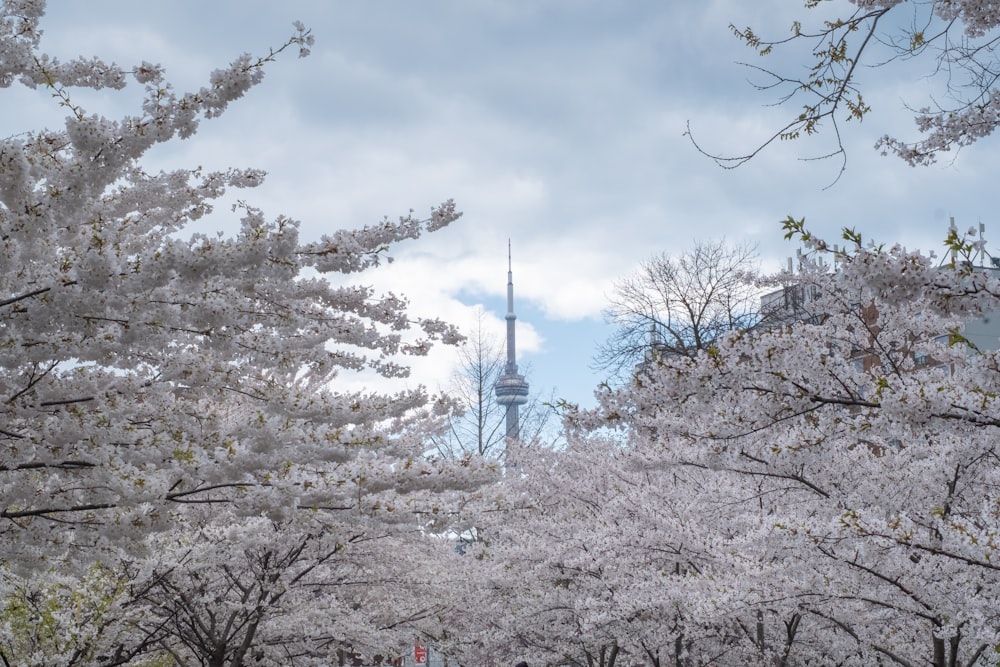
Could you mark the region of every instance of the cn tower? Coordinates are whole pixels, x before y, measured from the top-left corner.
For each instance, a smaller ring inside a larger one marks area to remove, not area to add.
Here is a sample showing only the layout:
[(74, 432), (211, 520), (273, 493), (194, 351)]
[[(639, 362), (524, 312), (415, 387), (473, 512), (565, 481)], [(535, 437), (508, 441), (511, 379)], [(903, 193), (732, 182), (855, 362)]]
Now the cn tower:
[(508, 271), (507, 294), (506, 335), (506, 361), (504, 372), (497, 381), (495, 388), (497, 403), (505, 407), (506, 425), (506, 438), (511, 439), (519, 439), (519, 406), (527, 402), (529, 387), (523, 375), (518, 374), (515, 349), (515, 329), (516, 315), (514, 315), (512, 270), (510, 240), (508, 243)]

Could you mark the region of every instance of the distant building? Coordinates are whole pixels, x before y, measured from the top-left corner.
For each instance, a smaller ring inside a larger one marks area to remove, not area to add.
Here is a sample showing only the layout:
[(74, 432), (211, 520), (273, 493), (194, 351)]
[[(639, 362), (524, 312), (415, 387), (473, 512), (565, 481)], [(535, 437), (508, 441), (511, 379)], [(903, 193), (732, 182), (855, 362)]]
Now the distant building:
[[(962, 332), (966, 339), (978, 349), (984, 351), (991, 351), (1000, 348), (1000, 311), (986, 313), (981, 317), (967, 322)], [(1000, 257), (993, 257), (987, 252), (984, 241), (977, 251), (965, 265), (975, 271), (987, 273), (995, 278), (1000, 277)], [(979, 225), (980, 241), (982, 241), (985, 227), (981, 222)], [(953, 217), (951, 223), (951, 230), (956, 230)], [(951, 260), (957, 259), (953, 253)]]
[(520, 430), (519, 407), (528, 401), (529, 386), (524, 376), (519, 374), (516, 362), (515, 341), (515, 327), (516, 317), (514, 313), (511, 251), (509, 242), (508, 252), (507, 313), (505, 317), (506, 321), (506, 361), (504, 372), (498, 380), (495, 386), (496, 401), (505, 408), (506, 429), (505, 433), (507, 438), (516, 440), (520, 439)]
[[(760, 326), (768, 329), (787, 326), (802, 322), (820, 323), (827, 313), (821, 312), (814, 304), (820, 294), (818, 285), (792, 284), (761, 296), (762, 320)], [(991, 312), (967, 322), (961, 333), (976, 349), (983, 351), (1000, 349), (1000, 312)], [(978, 272), (985, 272), (1000, 278), (1000, 258), (991, 257), (982, 244), (971, 260), (964, 263), (966, 267)], [(859, 350), (850, 358), (861, 370), (870, 371), (879, 361), (875, 356)], [(873, 325), (877, 319), (878, 313), (874, 305), (854, 304), (863, 320)], [(933, 366), (935, 361), (917, 353), (913, 358), (916, 367)], [(980, 224), (980, 237), (985, 232), (984, 225)], [(792, 271), (792, 262), (790, 258), (788, 269)], [(957, 258), (953, 253), (950, 259), (954, 262)], [(953, 218), (950, 229), (955, 230)], [(948, 335), (942, 331), (942, 337), (946, 339)]]

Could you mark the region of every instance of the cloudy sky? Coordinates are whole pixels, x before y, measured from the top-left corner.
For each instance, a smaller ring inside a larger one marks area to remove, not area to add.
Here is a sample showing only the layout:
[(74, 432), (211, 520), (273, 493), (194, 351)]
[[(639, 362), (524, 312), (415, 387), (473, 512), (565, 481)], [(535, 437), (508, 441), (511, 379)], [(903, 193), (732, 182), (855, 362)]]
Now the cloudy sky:
[[(993, 215), (997, 153), (989, 141), (931, 168), (914, 169), (871, 148), (885, 132), (917, 137), (905, 105), (923, 105), (928, 85), (913, 69), (874, 69), (861, 74), (873, 112), (864, 122), (841, 125), (848, 154), (847, 172), (832, 187), (840, 162), (801, 160), (830, 150), (830, 138), (776, 145), (739, 170), (723, 170), (696, 151), (684, 133), (688, 122), (706, 149), (738, 155), (782, 125), (793, 109), (773, 106), (774, 94), (756, 91), (747, 80), (761, 80), (738, 61), (796, 68), (793, 56), (762, 61), (730, 35), (730, 22), (772, 36), (785, 36), (796, 17), (809, 25), (810, 13), (792, 0), (674, 0), (290, 0), (285, 2), (176, 0), (51, 0), (43, 47), (57, 56), (97, 55), (130, 68), (144, 60), (161, 63), (178, 91), (203, 86), (210, 71), (245, 51), (260, 55), (290, 36), (295, 19), (310, 27), (317, 41), (311, 57), (300, 61), (289, 53), (269, 68), (265, 81), (219, 121), (205, 123), (196, 138), (150, 154), (149, 168), (255, 166), (270, 173), (265, 186), (239, 195), (265, 211), (301, 219), (303, 238), (392, 217), (454, 198), (465, 216), (452, 227), (397, 248), (394, 262), (361, 280), (411, 297), (413, 312), (471, 326), (479, 307), (500, 336), (505, 308), (507, 241), (512, 241), (520, 361), (534, 390), (588, 405), (603, 374), (590, 369), (595, 347), (611, 333), (601, 317), (612, 283), (653, 253), (684, 251), (697, 239), (756, 243), (764, 270), (776, 270), (796, 249), (782, 238), (779, 221), (789, 214), (804, 216), (815, 233), (833, 239), (845, 225), (878, 239), (927, 250), (940, 247), (951, 215), (961, 227), (986, 222), (988, 235), (1000, 225)], [(60, 123), (62, 112), (44, 93), (9, 90), (0, 109), (8, 133)], [(139, 86), (124, 94), (78, 95), (87, 110), (115, 116), (134, 112)], [(415, 364), (411, 383), (445, 386), (453, 357), (445, 350)], [(221, 206), (211, 225), (232, 229), (232, 219)]]

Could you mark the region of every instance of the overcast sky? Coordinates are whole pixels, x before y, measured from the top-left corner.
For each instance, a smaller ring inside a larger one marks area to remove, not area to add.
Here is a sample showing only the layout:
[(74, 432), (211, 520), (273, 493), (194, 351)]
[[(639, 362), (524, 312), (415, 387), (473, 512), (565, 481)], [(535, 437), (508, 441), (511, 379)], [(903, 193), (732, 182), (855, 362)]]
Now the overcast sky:
[[(452, 227), (395, 248), (396, 261), (361, 280), (411, 297), (413, 312), (470, 327), (480, 306), (500, 336), (506, 300), (507, 240), (512, 242), (520, 362), (534, 390), (588, 405), (601, 374), (590, 369), (595, 348), (610, 333), (601, 316), (612, 283), (655, 252), (681, 252), (698, 239), (757, 243), (765, 270), (776, 270), (796, 249), (782, 238), (779, 219), (804, 216), (813, 232), (832, 239), (847, 225), (877, 239), (923, 249), (940, 248), (951, 215), (961, 227), (986, 222), (988, 239), (1000, 225), (994, 218), (997, 151), (989, 141), (961, 153), (955, 161), (917, 170), (871, 148), (884, 132), (917, 137), (905, 105), (923, 105), (926, 84), (908, 70), (872, 70), (861, 73), (874, 111), (862, 124), (843, 123), (848, 169), (834, 186), (840, 162), (800, 160), (829, 151), (829, 139), (775, 145), (746, 166), (727, 172), (697, 152), (684, 134), (688, 121), (704, 147), (724, 153), (743, 153), (782, 124), (794, 109), (773, 106), (774, 94), (756, 91), (747, 80), (761, 80), (737, 61), (779, 65), (782, 60), (763, 61), (731, 36), (728, 24), (751, 25), (762, 34), (785, 36), (796, 17), (807, 23), (811, 15), (794, 1), (534, 0), (291, 0), (286, 2), (162, 0), (51, 0), (43, 47), (58, 56), (98, 55), (128, 68), (145, 60), (162, 64), (179, 92), (203, 86), (209, 73), (245, 51), (260, 55), (292, 34), (292, 21), (302, 20), (317, 38), (312, 56), (301, 61), (289, 53), (271, 66), (263, 83), (217, 122), (206, 122), (196, 137), (150, 155), (150, 168), (252, 166), (269, 171), (266, 186), (240, 195), (272, 216), (284, 214), (301, 221), (303, 238), (418, 211), (453, 197), (465, 216)], [(10, 91), (0, 109), (8, 134), (60, 122), (63, 113), (44, 92)], [(128, 94), (78, 94), (85, 109), (115, 117), (135, 112), (139, 85)], [(415, 364), (411, 384), (446, 385), (453, 356), (445, 351)], [(235, 229), (226, 210), (207, 224)]]

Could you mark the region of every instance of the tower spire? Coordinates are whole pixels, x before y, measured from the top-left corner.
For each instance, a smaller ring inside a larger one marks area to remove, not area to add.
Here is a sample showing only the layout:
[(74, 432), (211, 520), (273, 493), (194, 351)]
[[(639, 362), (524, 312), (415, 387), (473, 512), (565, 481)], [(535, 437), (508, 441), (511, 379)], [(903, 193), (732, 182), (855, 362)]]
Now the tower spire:
[(516, 361), (515, 334), (516, 315), (514, 314), (511, 242), (508, 238), (508, 268), (506, 328), (506, 348), (507, 356), (504, 372), (498, 380), (495, 386), (496, 399), (499, 404), (505, 407), (506, 417), (506, 437), (512, 439), (519, 439), (519, 406), (527, 402), (529, 386), (524, 377), (518, 373)]

